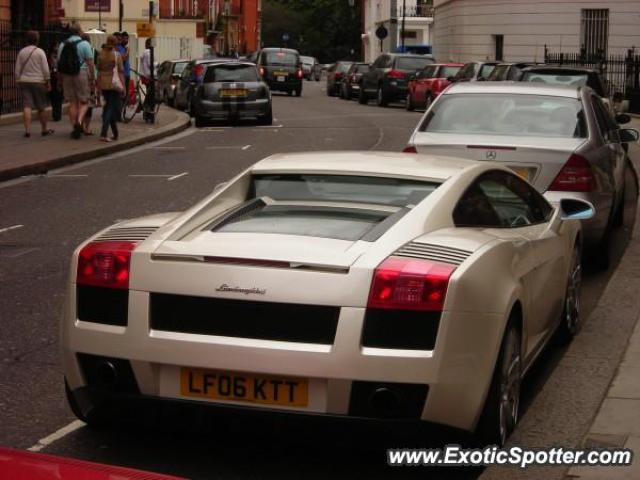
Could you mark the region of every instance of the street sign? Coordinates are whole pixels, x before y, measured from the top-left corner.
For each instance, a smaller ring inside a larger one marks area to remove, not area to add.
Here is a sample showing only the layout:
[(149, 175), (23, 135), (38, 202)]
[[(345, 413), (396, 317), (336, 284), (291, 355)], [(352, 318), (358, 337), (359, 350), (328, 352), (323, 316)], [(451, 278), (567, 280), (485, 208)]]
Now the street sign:
[(137, 36), (140, 38), (150, 37), (154, 37), (156, 32), (155, 31), (155, 26), (147, 22), (137, 22), (136, 27)]
[(388, 30), (382, 25), (381, 25), (376, 29), (375, 33), (377, 38), (381, 40), (385, 39), (388, 35)]

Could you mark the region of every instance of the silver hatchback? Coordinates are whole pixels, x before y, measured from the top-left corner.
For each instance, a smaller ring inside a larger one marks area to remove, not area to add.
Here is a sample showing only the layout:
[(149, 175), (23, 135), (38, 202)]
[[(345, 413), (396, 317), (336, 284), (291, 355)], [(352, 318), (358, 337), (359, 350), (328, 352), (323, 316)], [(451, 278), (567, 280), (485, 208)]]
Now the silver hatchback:
[[(596, 217), (584, 223), (584, 239), (587, 247), (606, 246), (610, 229), (621, 221), (624, 201), (624, 180), (627, 156), (622, 144), (638, 140), (638, 132), (630, 129), (621, 129), (600, 98), (589, 87), (571, 87), (504, 82), (484, 82), (478, 83), (454, 84), (444, 92), (424, 115), (411, 137), (406, 151), (461, 157), (482, 161), (496, 161), (506, 164), (521, 176), (529, 181), (553, 203), (569, 196), (589, 201), (596, 207)], [(597, 262), (606, 267), (607, 260), (604, 254)]]

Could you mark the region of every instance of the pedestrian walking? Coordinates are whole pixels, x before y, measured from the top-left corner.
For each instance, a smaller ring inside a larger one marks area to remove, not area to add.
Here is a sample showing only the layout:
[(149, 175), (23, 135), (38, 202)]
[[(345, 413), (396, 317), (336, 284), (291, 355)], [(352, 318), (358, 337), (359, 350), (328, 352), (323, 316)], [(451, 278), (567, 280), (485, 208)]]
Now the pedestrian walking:
[[(98, 86), (104, 98), (104, 103), (102, 118), (102, 127), (100, 141), (107, 142), (118, 139), (118, 131), (117, 120), (122, 110), (121, 103), (121, 98), (124, 93), (125, 78), (124, 75), (124, 62), (117, 50), (117, 39), (114, 35), (107, 37), (107, 42), (103, 46), (98, 57)], [(108, 132), (110, 126), (113, 136), (109, 139)]]
[[(117, 50), (121, 57), (123, 61), (125, 86), (125, 92), (129, 92), (130, 80), (130, 59), (129, 38), (128, 32), (124, 31), (119, 33), (118, 40)], [(123, 105), (121, 115), (119, 119), (122, 119), (124, 114), (124, 103)]]
[(62, 74), (64, 95), (69, 104), (69, 116), (72, 127), (71, 138), (80, 139), (83, 131), (82, 124), (83, 119), (87, 112), (91, 95), (95, 92), (95, 67), (91, 45), (79, 36), (83, 33), (79, 24), (73, 24), (70, 28), (71, 36), (60, 45), (58, 55), (58, 73)]
[(32, 109), (37, 109), (41, 127), (43, 137), (55, 132), (47, 127), (48, 116), (46, 111), (47, 101), (47, 95), (51, 88), (49, 68), (46, 53), (36, 45), (39, 43), (39, 33), (35, 31), (29, 31), (26, 35), (27, 46), (20, 51), (16, 59), (15, 74), (16, 81), (20, 88), (23, 100), (23, 118), (25, 131), (24, 137), (28, 139), (31, 135)]
[(62, 82), (58, 74), (57, 68), (59, 43), (54, 43), (49, 50), (47, 59), (50, 72), (50, 80), (51, 86), (49, 95), (52, 111), (52, 117), (53, 121), (57, 122), (61, 120), (62, 116), (63, 95), (62, 90)]
[[(93, 109), (100, 106), (100, 96), (99, 91), (95, 90), (91, 93), (86, 114), (85, 115), (82, 120), (82, 131), (85, 136), (89, 136), (93, 135), (90, 126), (93, 114)], [(98, 54), (97, 50), (90, 44), (91, 38), (89, 34), (85, 32), (81, 33), (81, 38), (89, 43), (91, 50), (93, 54), (94, 65), (97, 64), (97, 60)]]

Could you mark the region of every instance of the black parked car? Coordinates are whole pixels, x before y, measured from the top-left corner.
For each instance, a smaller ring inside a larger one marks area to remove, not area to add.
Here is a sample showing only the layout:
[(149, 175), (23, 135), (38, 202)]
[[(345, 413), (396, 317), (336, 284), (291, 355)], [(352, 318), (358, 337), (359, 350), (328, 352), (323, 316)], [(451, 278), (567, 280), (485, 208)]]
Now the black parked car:
[(210, 59), (205, 59), (193, 60), (188, 63), (183, 70), (177, 83), (174, 94), (174, 106), (181, 110), (187, 109), (191, 101), (194, 89), (203, 82), (205, 70), (207, 65), (216, 62), (225, 61), (225, 59), (214, 58)]
[(524, 68), (535, 66), (535, 63), (499, 63), (493, 70), (486, 80), (491, 81), (518, 81), (521, 79)]
[(299, 54), (297, 50), (282, 48), (264, 48), (259, 53), (256, 60), (259, 70), (260, 75), (268, 85), (272, 91), (282, 91), (291, 95), (295, 92), (296, 97), (302, 95), (303, 73)]
[(594, 90), (598, 95), (605, 99), (609, 97), (605, 81), (599, 71), (588, 67), (572, 66), (542, 65), (538, 65), (529, 67), (523, 70), (522, 81), (558, 84), (559, 85), (582, 86), (588, 86)]
[(327, 70), (326, 89), (327, 96), (335, 96), (340, 94), (341, 90), (341, 84), (353, 62), (347, 61), (338, 61), (330, 66)]
[(200, 127), (208, 120), (234, 120), (248, 118), (256, 118), (261, 125), (272, 125), (272, 102), (269, 88), (259, 74), (256, 65), (247, 61), (228, 60), (207, 65), (202, 83), (195, 88), (188, 111), (195, 119), (196, 126)]
[(433, 56), (428, 55), (382, 53), (375, 61), (368, 72), (363, 74), (361, 87), (359, 95), (359, 102), (363, 104), (368, 102), (369, 98), (376, 98), (378, 106), (385, 106), (394, 101), (404, 101), (406, 97), (409, 77), (429, 64), (435, 63)]
[(158, 68), (157, 75), (158, 92), (157, 93), (158, 97), (162, 99), (166, 106), (174, 106), (175, 92), (180, 79), (181, 74), (190, 61), (188, 60), (171, 60), (163, 62)]
[(498, 64), (497, 62), (469, 62), (463, 66), (463, 67), (454, 78), (452, 82), (484, 81), (488, 80), (489, 77)]
[(369, 71), (369, 65), (366, 63), (353, 63), (342, 80), (340, 97), (344, 99), (351, 99), (354, 97), (359, 97), (360, 90), (363, 74)]

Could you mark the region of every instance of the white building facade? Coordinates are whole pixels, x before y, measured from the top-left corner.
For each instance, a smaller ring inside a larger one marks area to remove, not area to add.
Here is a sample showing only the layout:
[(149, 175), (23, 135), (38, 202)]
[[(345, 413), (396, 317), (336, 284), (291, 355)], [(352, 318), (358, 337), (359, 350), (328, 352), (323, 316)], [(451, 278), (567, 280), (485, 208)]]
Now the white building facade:
[[(364, 62), (372, 62), (381, 52), (393, 52), (402, 46), (402, 23), (404, 11), (404, 47), (432, 45), (433, 2), (424, 0), (383, 0), (363, 0), (363, 19), (364, 31), (362, 38)], [(376, 35), (376, 31), (380, 26), (384, 27), (388, 33), (387, 37), (381, 42)]]
[(455, 61), (496, 60), (508, 62), (523, 61), (544, 61), (545, 44), (550, 52), (558, 52), (596, 54), (623, 54), (633, 47), (640, 47), (640, 0), (584, 0), (580, 1), (552, 0), (535, 1), (527, 0), (434, 0), (434, 53), (438, 61)]

